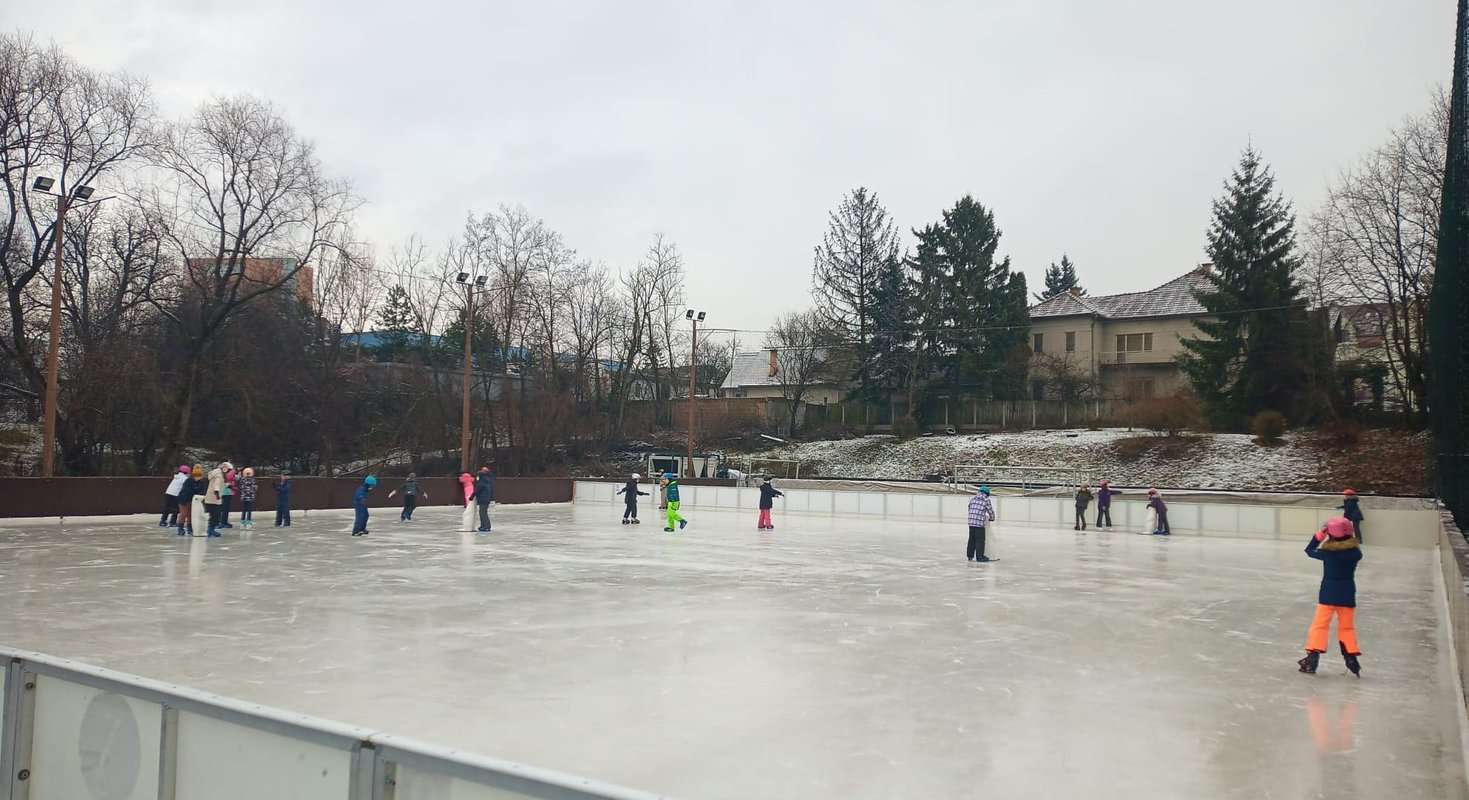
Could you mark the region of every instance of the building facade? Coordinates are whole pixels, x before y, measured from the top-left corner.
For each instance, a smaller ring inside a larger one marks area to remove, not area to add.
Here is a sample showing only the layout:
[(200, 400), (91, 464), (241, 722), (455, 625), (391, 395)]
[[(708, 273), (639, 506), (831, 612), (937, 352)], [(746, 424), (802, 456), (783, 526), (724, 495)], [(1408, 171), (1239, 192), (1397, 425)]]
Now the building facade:
[(1089, 297), (1076, 292), (1061, 294), (1029, 308), (1031, 343), (1031, 394), (1033, 399), (1116, 399), (1133, 400), (1169, 396), (1187, 387), (1187, 380), (1176, 360), (1184, 351), (1181, 341), (1202, 336), (1195, 322), (1210, 318), (1194, 292), (1207, 286), (1208, 263), (1149, 291)]

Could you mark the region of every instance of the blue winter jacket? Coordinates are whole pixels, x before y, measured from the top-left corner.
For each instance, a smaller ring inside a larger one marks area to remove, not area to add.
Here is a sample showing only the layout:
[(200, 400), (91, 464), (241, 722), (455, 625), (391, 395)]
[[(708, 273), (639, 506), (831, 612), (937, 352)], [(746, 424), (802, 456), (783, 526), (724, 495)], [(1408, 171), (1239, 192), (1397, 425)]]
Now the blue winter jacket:
[(675, 479), (669, 482), (665, 490), (665, 497), (668, 502), (680, 502), (679, 485)]
[(1318, 602), (1323, 605), (1355, 608), (1355, 570), (1362, 557), (1362, 551), (1355, 539), (1337, 540), (1326, 543), (1320, 542), (1313, 535), (1305, 549), (1307, 556), (1323, 561), (1323, 576), (1320, 586)]
[(494, 501), (494, 479), (492, 475), (482, 473), (476, 478), (475, 487), (475, 499), (478, 504), (487, 504)]
[(1347, 520), (1359, 522), (1364, 521), (1365, 518), (1360, 508), (1359, 502), (1359, 498), (1354, 497), (1345, 499), (1343, 505), (1339, 507), (1344, 511), (1343, 515)]
[(354, 509), (363, 510), (367, 510), (367, 501), (370, 491), (369, 487), (365, 483), (360, 485), (355, 492), (353, 498)]

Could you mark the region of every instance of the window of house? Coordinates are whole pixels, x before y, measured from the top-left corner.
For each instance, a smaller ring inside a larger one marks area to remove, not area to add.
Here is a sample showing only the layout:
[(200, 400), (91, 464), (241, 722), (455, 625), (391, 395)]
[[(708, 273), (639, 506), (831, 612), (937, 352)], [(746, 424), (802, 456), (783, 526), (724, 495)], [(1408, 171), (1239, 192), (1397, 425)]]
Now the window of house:
[(1149, 399), (1155, 397), (1155, 382), (1153, 378), (1133, 378), (1125, 381), (1123, 386), (1124, 398), (1131, 401)]
[(1031, 387), (1032, 399), (1036, 401), (1040, 401), (1044, 400), (1044, 394), (1045, 386), (1044, 381), (1036, 380), (1031, 382)]
[(1035, 353), (1043, 353), (1043, 334), (1036, 333), (1038, 334), (1033, 334), (1033, 349)]
[(1075, 352), (1076, 338), (1075, 332), (1066, 332), (1065, 337), (1065, 351), (1069, 353), (1071, 352)]
[(1148, 352), (1153, 350), (1153, 333), (1136, 333), (1132, 334), (1117, 334), (1117, 349), (1118, 353), (1139, 352)]

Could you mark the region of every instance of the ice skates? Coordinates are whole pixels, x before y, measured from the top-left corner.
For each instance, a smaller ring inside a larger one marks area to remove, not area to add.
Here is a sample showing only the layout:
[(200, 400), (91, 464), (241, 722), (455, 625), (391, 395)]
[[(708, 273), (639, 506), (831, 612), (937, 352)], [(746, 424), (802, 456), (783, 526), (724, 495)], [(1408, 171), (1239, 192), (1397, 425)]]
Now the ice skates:
[(1318, 668), (1320, 653), (1319, 651), (1308, 651), (1306, 656), (1298, 661), (1299, 671), (1308, 674), (1315, 674)]
[(1359, 654), (1354, 654), (1349, 652), (1344, 642), (1338, 642), (1344, 659), (1345, 664), (1354, 676), (1360, 677), (1361, 666), (1358, 658)]

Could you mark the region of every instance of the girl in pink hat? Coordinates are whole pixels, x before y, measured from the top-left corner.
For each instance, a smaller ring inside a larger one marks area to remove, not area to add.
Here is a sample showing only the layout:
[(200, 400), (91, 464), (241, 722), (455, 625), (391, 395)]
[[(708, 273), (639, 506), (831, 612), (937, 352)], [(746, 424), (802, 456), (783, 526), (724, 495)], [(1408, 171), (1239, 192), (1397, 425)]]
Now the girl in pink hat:
[(1316, 673), (1320, 655), (1326, 651), (1331, 620), (1333, 616), (1337, 619), (1339, 645), (1347, 668), (1355, 675), (1360, 676), (1360, 650), (1355, 628), (1355, 570), (1362, 557), (1362, 551), (1354, 535), (1351, 521), (1339, 516), (1328, 519), (1320, 531), (1313, 535), (1305, 550), (1307, 555), (1323, 562), (1323, 577), (1319, 589), (1317, 609), (1308, 633), (1305, 657), (1298, 661), (1300, 671), (1309, 674)]

